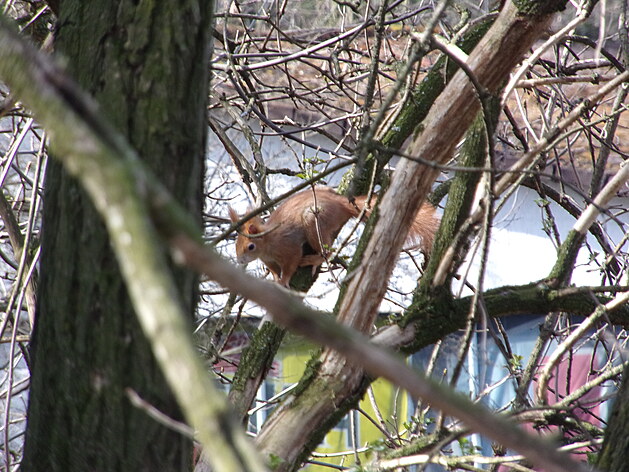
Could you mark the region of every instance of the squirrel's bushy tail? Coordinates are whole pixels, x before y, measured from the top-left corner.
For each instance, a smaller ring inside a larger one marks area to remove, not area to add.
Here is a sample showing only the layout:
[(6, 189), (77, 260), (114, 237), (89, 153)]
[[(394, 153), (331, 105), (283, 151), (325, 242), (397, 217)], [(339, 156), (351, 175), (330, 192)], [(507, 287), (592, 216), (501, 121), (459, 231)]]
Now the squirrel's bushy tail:
[[(409, 230), (407, 242), (410, 245), (406, 248), (420, 248), (427, 258), (430, 254), (434, 241), (435, 236), (440, 224), (440, 220), (436, 213), (436, 208), (429, 203), (424, 202), (416, 214)], [(360, 217), (367, 218), (371, 214), (371, 210), (376, 202), (377, 195), (373, 195), (367, 205), (367, 196), (361, 196), (355, 197), (354, 202), (348, 202), (352, 212), (352, 217)]]

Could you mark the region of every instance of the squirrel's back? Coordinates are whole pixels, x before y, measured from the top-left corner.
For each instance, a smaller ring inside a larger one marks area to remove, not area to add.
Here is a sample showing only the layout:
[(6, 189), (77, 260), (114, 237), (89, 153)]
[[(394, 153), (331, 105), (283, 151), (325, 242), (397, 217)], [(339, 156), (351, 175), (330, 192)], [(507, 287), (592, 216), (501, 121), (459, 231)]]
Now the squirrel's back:
[(295, 225), (303, 228), (307, 243), (317, 254), (322, 252), (321, 244), (331, 246), (339, 231), (351, 217), (356, 217), (360, 212), (358, 206), (350, 202), (348, 198), (339, 194), (330, 187), (318, 186), (313, 189), (305, 190), (294, 195), (281, 204), (269, 217), (267, 225)]
[[(236, 242), (236, 247), (239, 263), (249, 262), (257, 258), (261, 259), (269, 268), (280, 283), (286, 286), (299, 266), (318, 266), (323, 262), (339, 231), (351, 217), (368, 216), (375, 201), (375, 195), (367, 206), (367, 196), (361, 196), (351, 200), (327, 186), (318, 186), (297, 193), (286, 200), (271, 214), (266, 222), (258, 217), (253, 218), (243, 225)], [(409, 239), (415, 247), (420, 247), (427, 258), (430, 252), (439, 223), (434, 206), (424, 203), (418, 212), (409, 232)], [(238, 215), (230, 208), (230, 218), (235, 222), (239, 220)]]

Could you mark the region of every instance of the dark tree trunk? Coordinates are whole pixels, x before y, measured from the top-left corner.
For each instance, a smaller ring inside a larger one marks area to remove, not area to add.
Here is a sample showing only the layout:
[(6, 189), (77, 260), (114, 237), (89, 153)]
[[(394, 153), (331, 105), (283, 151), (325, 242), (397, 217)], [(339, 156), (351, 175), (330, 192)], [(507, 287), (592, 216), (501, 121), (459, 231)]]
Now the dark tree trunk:
[(599, 457), (597, 466), (602, 470), (609, 472), (623, 472), (627, 470), (629, 446), (629, 369), (625, 366), (621, 386), (614, 401), (615, 402), (610, 416), (608, 420), (608, 425), (606, 430), (602, 449)]
[[(85, 194), (56, 162), (48, 163), (43, 216), (43, 232), (39, 304), (32, 346), (33, 368), (23, 471), (158, 471), (190, 470), (191, 442), (159, 424), (131, 405), (124, 391), (129, 388), (170, 416), (179, 418), (178, 409), (138, 325), (104, 227)], [(167, 187), (192, 213), (201, 216), (203, 161), (205, 147), (209, 25), (211, 13), (211, 0), (146, 2), (62, 0), (59, 6), (59, 26), (56, 49), (67, 61), (69, 73), (100, 103), (103, 114), (124, 134)], [(182, 297), (191, 317), (196, 303), (196, 276), (182, 272), (177, 275)]]

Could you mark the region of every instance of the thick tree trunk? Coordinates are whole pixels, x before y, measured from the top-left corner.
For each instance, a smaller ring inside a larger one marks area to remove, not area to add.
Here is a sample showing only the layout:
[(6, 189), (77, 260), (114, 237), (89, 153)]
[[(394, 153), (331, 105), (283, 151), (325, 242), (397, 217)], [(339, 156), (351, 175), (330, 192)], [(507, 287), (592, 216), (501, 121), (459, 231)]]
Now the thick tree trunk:
[[(136, 320), (104, 228), (91, 203), (79, 186), (52, 160), (46, 176), (39, 304), (33, 342), (33, 369), (23, 470), (74, 471), (153, 470), (190, 470), (191, 442), (161, 425), (130, 404), (124, 390), (129, 388), (170, 416), (179, 417), (178, 409)], [(200, 215), (206, 126), (204, 108), (207, 95), (208, 32), (211, 9), (209, 1), (139, 3), (130, 1), (83, 2), (79, 0), (60, 1), (57, 51), (67, 59), (69, 72), (97, 99), (106, 118), (125, 134), (141, 156), (177, 198), (196, 215)], [(192, 314), (196, 301), (196, 277), (182, 272), (176, 276), (188, 311)]]
[(627, 470), (627, 456), (629, 449), (629, 382), (628, 368), (626, 366), (623, 373), (623, 378), (622, 383), (617, 395), (612, 412), (608, 421), (608, 426), (605, 432), (605, 436), (602, 450), (599, 457), (597, 466), (602, 470), (610, 472), (619, 472)]

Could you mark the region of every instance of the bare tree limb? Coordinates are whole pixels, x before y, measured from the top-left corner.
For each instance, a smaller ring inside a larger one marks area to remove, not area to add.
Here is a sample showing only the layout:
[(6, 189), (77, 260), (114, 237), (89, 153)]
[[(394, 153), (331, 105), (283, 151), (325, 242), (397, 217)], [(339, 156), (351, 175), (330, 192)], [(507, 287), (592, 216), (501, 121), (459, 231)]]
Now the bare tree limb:
[(347, 327), (340, 325), (329, 317), (306, 307), (296, 298), (277, 285), (263, 280), (253, 279), (209, 250), (204, 248), (188, 236), (180, 233), (170, 236), (171, 245), (177, 250), (176, 256), (179, 261), (212, 278), (232, 290), (236, 290), (267, 309), (277, 323), (320, 344), (328, 346), (343, 355), (353, 367), (360, 366), (372, 375), (385, 378), (406, 389), (416, 398), (420, 398), (448, 414), (461, 419), (471, 428), (523, 454), (538, 466), (550, 471), (562, 472), (587, 470), (541, 440), (530, 436), (498, 415), (486, 411), (484, 407), (470, 402), (464, 397), (428, 378), (422, 376), (389, 351), (370, 343), (366, 337)]

